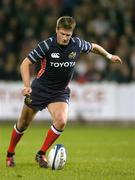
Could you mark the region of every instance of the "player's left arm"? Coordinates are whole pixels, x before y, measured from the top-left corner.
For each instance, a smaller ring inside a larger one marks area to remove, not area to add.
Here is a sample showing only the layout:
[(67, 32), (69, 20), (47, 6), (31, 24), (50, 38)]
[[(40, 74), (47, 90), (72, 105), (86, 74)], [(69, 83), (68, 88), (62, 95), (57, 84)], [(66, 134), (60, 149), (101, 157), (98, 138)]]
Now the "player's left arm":
[(93, 52), (93, 53), (101, 55), (106, 58), (112, 61), (113, 62), (117, 62), (122, 64), (122, 61), (120, 57), (116, 55), (113, 55), (106, 51), (104, 48), (97, 44), (93, 43), (92, 42), (92, 47), (91, 52)]

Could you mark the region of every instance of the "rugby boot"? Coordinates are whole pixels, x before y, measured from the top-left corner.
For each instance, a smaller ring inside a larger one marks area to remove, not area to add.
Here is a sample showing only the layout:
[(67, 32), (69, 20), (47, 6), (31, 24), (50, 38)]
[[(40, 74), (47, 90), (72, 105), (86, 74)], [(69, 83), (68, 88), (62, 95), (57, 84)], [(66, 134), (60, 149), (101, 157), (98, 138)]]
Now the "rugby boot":
[(46, 155), (41, 155), (37, 153), (35, 157), (36, 162), (38, 162), (39, 166), (43, 168), (48, 168), (48, 164), (47, 159), (45, 156)]
[(14, 167), (15, 166), (14, 157), (14, 153), (12, 154), (13, 153), (8, 153), (6, 159), (6, 166), (9, 167)]

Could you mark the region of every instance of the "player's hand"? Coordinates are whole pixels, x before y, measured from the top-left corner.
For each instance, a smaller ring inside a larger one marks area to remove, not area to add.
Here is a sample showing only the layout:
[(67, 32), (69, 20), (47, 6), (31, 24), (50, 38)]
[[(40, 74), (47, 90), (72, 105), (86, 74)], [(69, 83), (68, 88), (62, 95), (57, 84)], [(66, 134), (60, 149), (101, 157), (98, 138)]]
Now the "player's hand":
[(22, 90), (22, 92), (23, 96), (30, 95), (30, 94), (32, 91), (31, 87), (24, 87)]
[(120, 57), (116, 55), (112, 55), (111, 60), (111, 61), (115, 63), (119, 63), (122, 64), (122, 61)]

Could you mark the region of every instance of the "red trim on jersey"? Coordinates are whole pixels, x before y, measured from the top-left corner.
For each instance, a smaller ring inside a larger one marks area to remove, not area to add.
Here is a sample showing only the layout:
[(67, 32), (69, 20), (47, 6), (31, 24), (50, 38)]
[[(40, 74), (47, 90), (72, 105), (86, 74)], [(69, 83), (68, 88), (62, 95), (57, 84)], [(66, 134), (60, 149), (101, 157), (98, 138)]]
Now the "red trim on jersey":
[(37, 78), (40, 78), (45, 71), (46, 67), (46, 59), (43, 59), (41, 62), (41, 68), (38, 72), (37, 74)]

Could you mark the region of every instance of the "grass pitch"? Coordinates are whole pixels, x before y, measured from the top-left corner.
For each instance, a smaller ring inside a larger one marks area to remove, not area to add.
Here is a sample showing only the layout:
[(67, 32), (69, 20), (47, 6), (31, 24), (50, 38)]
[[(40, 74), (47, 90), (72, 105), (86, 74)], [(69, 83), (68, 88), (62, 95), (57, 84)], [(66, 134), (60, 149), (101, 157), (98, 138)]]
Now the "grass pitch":
[(35, 154), (40, 147), (42, 143), (47, 130), (50, 127), (45, 123), (33, 123), (26, 132), (22, 139), (18, 145), (16, 151), (16, 167), (12, 168), (6, 168), (5, 163), (6, 151), (8, 146), (11, 132), (13, 127), (13, 123), (0, 123), (0, 180), (41, 180), (39, 179), (48, 180), (135, 180), (135, 128), (125, 128), (112, 126), (102, 127), (92, 127), (87, 124), (68, 124), (64, 132), (59, 139), (54, 144), (59, 143), (63, 144), (66, 148), (68, 153), (67, 162), (63, 170), (59, 170), (43, 169), (38, 166), (34, 160)]

